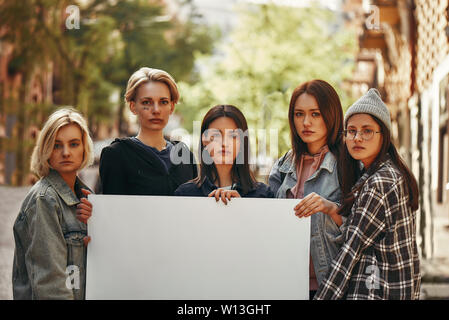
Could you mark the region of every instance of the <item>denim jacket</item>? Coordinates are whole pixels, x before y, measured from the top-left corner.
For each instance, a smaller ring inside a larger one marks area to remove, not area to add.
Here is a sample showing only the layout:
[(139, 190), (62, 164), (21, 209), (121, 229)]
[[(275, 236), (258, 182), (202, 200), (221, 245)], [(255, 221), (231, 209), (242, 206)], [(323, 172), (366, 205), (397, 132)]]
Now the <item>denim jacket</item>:
[[(51, 169), (49, 175), (39, 180), (31, 189), (23, 202), (13, 228), (15, 243), (15, 248), (12, 279), (14, 299), (85, 299), (85, 273), (87, 251), (82, 240), (87, 234), (87, 226), (76, 218), (76, 206), (80, 201), (61, 177), (57, 171)], [(80, 196), (80, 188), (89, 189), (77, 178), (75, 186), (76, 193)]]
[[(330, 269), (333, 258), (336, 256), (341, 246), (344, 242), (344, 223), (339, 228), (331, 217), (321, 212), (311, 215), (311, 230), (310, 251), (318, 284), (324, 279)], [(341, 192), (338, 179), (336, 158), (331, 152), (327, 152), (321, 165), (304, 184), (304, 197), (313, 192), (332, 202), (339, 204), (341, 199)], [(295, 186), (297, 182), (296, 168), (293, 159), (293, 153), (291, 149), (285, 157), (285, 159), (280, 166), (281, 158), (275, 163), (269, 175), (269, 185), (275, 194), (277, 198), (286, 198), (287, 191)], [(281, 182), (281, 172), (286, 177)]]

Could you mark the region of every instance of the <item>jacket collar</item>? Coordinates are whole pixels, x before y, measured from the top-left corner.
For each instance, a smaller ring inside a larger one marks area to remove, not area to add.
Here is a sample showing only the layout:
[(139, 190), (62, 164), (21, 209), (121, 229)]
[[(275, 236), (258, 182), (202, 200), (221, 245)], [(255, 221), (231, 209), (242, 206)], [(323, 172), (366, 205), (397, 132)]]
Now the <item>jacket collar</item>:
[[(121, 143), (133, 150), (134, 150), (136, 155), (141, 158), (148, 163), (156, 168), (161, 172), (167, 173), (166, 167), (155, 153), (149, 151), (140, 144), (134, 141), (133, 141), (132, 137), (127, 137), (125, 138), (116, 138), (111, 144), (117, 143)], [(174, 146), (171, 150), (170, 158), (171, 160), (177, 151), (179, 156), (182, 160), (182, 155), (187, 154), (190, 156), (191, 152), (185, 144), (179, 141), (173, 140), (167, 140)], [(170, 168), (169, 172), (175, 169), (178, 165), (174, 165)]]
[(217, 185), (216, 187), (206, 176), (202, 184), (201, 185), (201, 192), (202, 192), (204, 196), (208, 196), (209, 193), (216, 189), (217, 189)]
[[(292, 160), (294, 159), (293, 150), (290, 150), (286, 156), (285, 160), (279, 169), (280, 172), (287, 173), (285, 174), (291, 173), (294, 178), (298, 178), (296, 176), (296, 169), (295, 162)], [(334, 155), (333, 155), (331, 151), (328, 151), (325, 156), (322, 163), (316, 172), (317, 174), (320, 170), (325, 169), (331, 173), (332, 174), (334, 170), (336, 159)]]
[[(50, 169), (49, 174), (44, 178), (50, 183), (61, 198), (69, 206), (77, 205), (80, 201), (56, 170)], [(90, 190), (77, 176), (75, 184), (75, 188), (84, 188)]]
[(119, 139), (121, 138), (117, 138), (110, 144), (118, 143), (122, 143), (129, 148), (135, 151), (135, 154), (162, 172), (166, 172), (166, 169), (154, 152), (151, 152), (143, 147), (143, 146), (136, 142), (130, 137), (126, 137), (126, 138)]
[[(363, 169), (363, 173), (359, 179), (355, 184), (353, 188), (353, 190), (354, 190), (368, 179), (373, 173), (370, 174), (367, 170), (366, 171), (363, 164), (360, 160), (359, 162), (359, 166), (362, 171)], [(391, 158), (389, 154), (386, 154), (384, 158), (380, 162), (377, 168), (376, 172), (379, 171), (382, 167), (387, 166), (391, 164)]]

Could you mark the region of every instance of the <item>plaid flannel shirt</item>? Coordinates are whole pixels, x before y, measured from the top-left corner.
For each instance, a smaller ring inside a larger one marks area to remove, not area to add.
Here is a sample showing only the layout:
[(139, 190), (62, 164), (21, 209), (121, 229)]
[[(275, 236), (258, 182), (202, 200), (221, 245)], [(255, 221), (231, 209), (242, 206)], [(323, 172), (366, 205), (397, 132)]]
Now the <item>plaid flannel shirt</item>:
[(315, 296), (316, 300), (323, 299), (419, 299), (421, 277), (419, 267), (419, 259), (416, 241), (415, 214), (407, 203), (409, 198), (405, 188), (405, 181), (401, 173), (390, 159), (386, 159), (375, 173), (369, 177), (365, 172), (357, 184), (366, 182), (356, 199), (346, 222), (348, 226), (344, 244), (333, 261), (329, 272), (326, 278), (321, 284)]

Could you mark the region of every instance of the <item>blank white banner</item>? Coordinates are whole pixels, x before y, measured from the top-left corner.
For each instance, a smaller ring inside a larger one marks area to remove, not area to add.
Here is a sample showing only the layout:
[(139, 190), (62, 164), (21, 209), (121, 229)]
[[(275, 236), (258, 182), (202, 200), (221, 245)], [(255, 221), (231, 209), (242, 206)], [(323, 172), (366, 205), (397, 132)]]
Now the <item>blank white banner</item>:
[(88, 224), (89, 235), (93, 238), (88, 245), (86, 299), (221, 299), (225, 300), (256, 299), (309, 299), (309, 264), (310, 218), (297, 219), (292, 208), (299, 202), (295, 199), (249, 199), (235, 198), (227, 205), (209, 198), (147, 196), (88, 195), (93, 205), (93, 212)]

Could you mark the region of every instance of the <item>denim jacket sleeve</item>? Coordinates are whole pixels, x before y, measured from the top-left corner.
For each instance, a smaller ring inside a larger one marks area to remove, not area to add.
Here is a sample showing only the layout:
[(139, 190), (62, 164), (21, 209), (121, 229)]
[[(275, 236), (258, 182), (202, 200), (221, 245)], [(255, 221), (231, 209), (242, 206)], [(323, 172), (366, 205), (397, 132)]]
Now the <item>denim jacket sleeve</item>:
[(34, 214), (30, 216), (28, 231), (30, 238), (30, 244), (25, 253), (26, 267), (30, 276), (31, 287), (33, 294), (33, 299), (74, 299), (73, 291), (66, 286), (67, 248), (60, 222), (60, 209), (55, 199), (46, 194), (40, 196), (36, 199), (35, 210)]
[(280, 159), (278, 159), (274, 164), (270, 172), (268, 180), (268, 184), (274, 195), (276, 197), (277, 192), (280, 187), (282, 183), (281, 178), (281, 174), (279, 170), (279, 165)]
[(341, 246), (345, 241), (347, 228), (347, 217), (343, 216), (341, 216), (342, 220), (342, 224), (339, 226), (336, 224), (330, 216), (326, 216), (329, 221), (329, 225), (330, 225), (334, 226), (329, 229), (335, 229), (335, 232), (329, 232), (326, 228), (327, 234), (327, 235), (331, 241)]
[[(330, 216), (328, 216), (328, 218), (331, 224), (335, 225), (336, 231), (338, 228), (338, 231), (334, 233), (328, 233), (328, 235), (331, 241), (335, 242), (337, 244), (342, 245), (345, 241), (346, 234), (347, 228), (347, 217), (343, 216), (341, 216), (342, 220), (342, 224), (339, 226), (336, 224)], [(337, 188), (332, 196), (332, 199), (337, 199), (332, 201), (334, 203), (339, 207), (341, 207), (341, 191), (339, 187), (338, 190)]]

